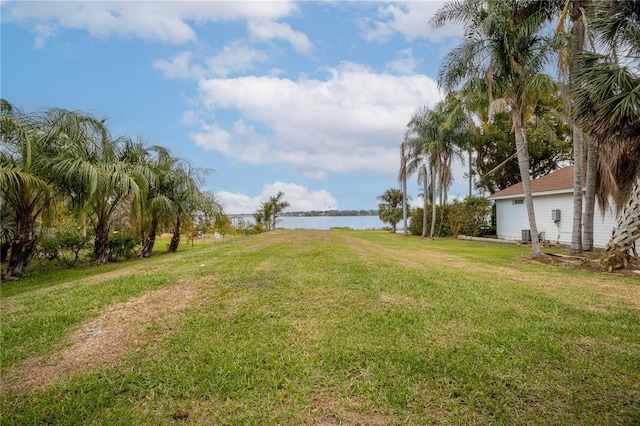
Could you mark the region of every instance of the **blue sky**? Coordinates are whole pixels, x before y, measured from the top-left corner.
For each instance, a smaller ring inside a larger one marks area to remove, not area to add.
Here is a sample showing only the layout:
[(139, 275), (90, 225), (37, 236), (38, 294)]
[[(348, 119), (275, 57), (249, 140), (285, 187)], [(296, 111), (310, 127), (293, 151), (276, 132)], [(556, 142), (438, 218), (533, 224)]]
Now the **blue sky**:
[[(162, 145), (200, 167), (213, 168), (205, 189), (213, 190), (228, 213), (254, 212), (260, 202), (282, 189), (291, 206), (288, 210), (369, 209), (377, 207), (376, 196), (398, 185), (399, 146), (411, 114), (422, 105), (432, 106), (443, 97), (435, 84), (440, 60), (459, 41), (462, 29), (450, 26), (434, 33), (427, 21), (444, 2), (282, 1), (109, 2), (1, 1), (1, 96), (27, 112), (53, 106), (88, 112), (106, 120), (113, 135), (141, 136), (149, 144)], [(456, 164), (455, 181), (449, 192), (451, 197), (467, 195), (462, 166)], [(413, 176), (408, 189), (415, 204), (419, 190)]]

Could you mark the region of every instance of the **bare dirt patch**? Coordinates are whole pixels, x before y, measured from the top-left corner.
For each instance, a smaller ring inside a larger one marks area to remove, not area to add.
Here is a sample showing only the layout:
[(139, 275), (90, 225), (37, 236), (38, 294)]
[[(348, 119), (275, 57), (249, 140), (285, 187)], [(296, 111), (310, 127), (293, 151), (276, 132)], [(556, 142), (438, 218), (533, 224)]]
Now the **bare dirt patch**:
[(35, 357), (27, 360), (6, 374), (4, 381), (7, 388), (26, 390), (46, 387), (63, 378), (100, 366), (115, 364), (126, 352), (141, 346), (143, 343), (160, 337), (158, 332), (154, 332), (150, 329), (163, 327), (181, 311), (195, 302), (209, 280), (201, 280), (197, 282), (182, 282), (177, 285), (147, 293), (140, 297), (108, 307), (95, 319), (83, 325), (68, 337), (72, 345), (50, 355)]
[(345, 400), (346, 404), (330, 399), (324, 399), (318, 398), (313, 402), (311, 411), (314, 415), (314, 419), (313, 424), (320, 426), (340, 425), (359, 426), (384, 426), (392, 424), (391, 418), (387, 415), (366, 409), (365, 404), (355, 399)]

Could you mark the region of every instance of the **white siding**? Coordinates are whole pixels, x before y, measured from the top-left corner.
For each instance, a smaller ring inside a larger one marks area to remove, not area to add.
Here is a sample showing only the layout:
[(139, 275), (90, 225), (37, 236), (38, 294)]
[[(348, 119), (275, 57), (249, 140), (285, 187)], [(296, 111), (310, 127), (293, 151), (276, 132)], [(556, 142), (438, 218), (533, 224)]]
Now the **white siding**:
[(508, 199), (506, 200), (496, 200), (496, 216), (497, 234), (498, 238), (510, 240), (520, 240), (522, 235), (521, 230), (530, 228), (529, 227), (525, 204), (515, 205), (513, 203), (514, 199)]
[(613, 229), (616, 227), (617, 223), (616, 216), (611, 208), (607, 209), (603, 219), (602, 211), (596, 203), (596, 209), (594, 220), (594, 246), (596, 247), (605, 248), (611, 237)]
[[(573, 222), (573, 197), (572, 193), (533, 196), (534, 208), (538, 232), (544, 235), (544, 239), (555, 243), (570, 244)], [(514, 204), (514, 199), (523, 199), (521, 198), (496, 200), (497, 228), (497, 234), (500, 239), (518, 240), (522, 239), (522, 230), (530, 229), (525, 204)], [(615, 216), (610, 209), (603, 218), (600, 208), (596, 206), (596, 214), (594, 222), (594, 246), (604, 248), (608, 242), (612, 231), (616, 224)], [(557, 222), (552, 221), (552, 212), (558, 208), (561, 212), (561, 220)]]

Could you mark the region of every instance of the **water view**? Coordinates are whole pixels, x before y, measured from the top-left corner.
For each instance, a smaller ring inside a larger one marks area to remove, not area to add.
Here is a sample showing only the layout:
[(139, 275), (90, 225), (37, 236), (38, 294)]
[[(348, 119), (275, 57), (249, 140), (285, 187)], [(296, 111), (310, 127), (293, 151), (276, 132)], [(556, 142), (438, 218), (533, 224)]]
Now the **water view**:
[(278, 219), (277, 227), (287, 229), (310, 229), (327, 230), (336, 227), (347, 227), (355, 230), (376, 229), (382, 229), (385, 224), (380, 220), (378, 216), (318, 216), (316, 217), (282, 217)]

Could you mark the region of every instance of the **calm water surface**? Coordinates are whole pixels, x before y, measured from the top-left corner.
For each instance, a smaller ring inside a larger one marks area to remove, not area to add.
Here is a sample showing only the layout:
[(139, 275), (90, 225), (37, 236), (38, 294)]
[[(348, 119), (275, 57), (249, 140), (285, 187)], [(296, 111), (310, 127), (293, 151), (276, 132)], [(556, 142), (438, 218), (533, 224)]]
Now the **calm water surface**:
[(374, 229), (382, 229), (385, 224), (380, 220), (378, 216), (323, 216), (321, 217), (282, 217), (278, 219), (277, 227), (287, 229), (308, 229), (327, 230), (333, 227), (347, 227), (355, 230)]

